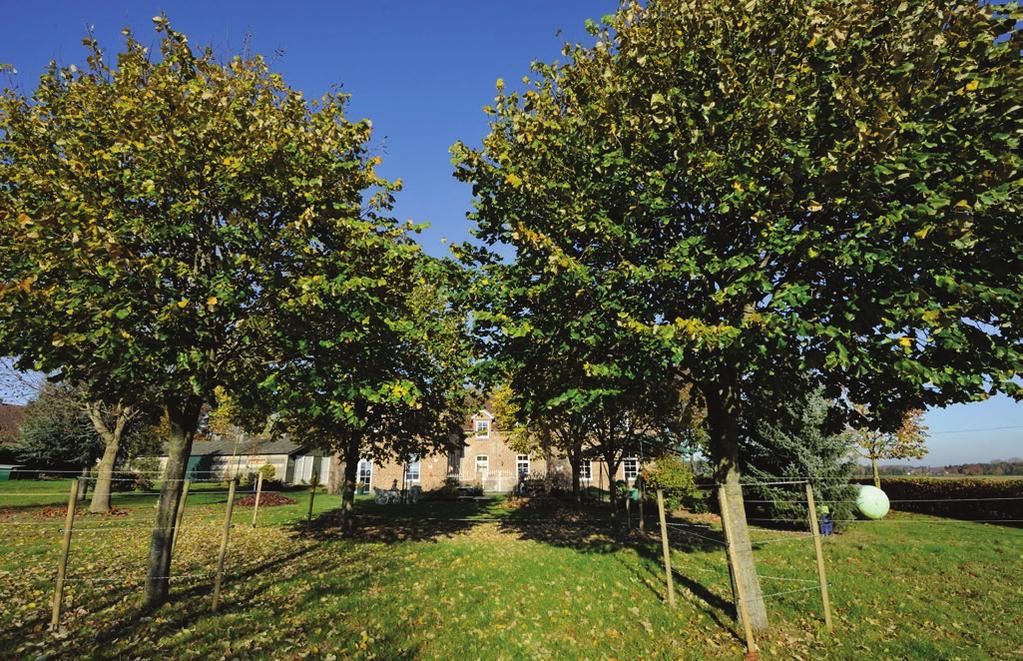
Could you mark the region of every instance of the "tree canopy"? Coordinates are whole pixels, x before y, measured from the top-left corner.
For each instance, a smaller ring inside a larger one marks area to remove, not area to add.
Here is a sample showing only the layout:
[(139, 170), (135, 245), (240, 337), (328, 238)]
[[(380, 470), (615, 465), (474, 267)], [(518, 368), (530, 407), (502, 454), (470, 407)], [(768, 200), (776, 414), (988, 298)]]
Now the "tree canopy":
[[(502, 333), (543, 344), (560, 327), (575, 355), (630, 332), (655, 343), (664, 363), (686, 371), (706, 399), (712, 456), (732, 507), (738, 555), (754, 628), (767, 625), (749, 550), (737, 465), (740, 420), (754, 373), (810, 373), (827, 398), (870, 405), (877, 427), (892, 426), (907, 407), (965, 401), (1001, 391), (1018, 396), (1021, 355), (1023, 156), (1023, 83), (1018, 6), (925, 0), (872, 2), (785, 0), (781, 2), (652, 0), (644, 6), (631, 2), (589, 28), (596, 45), (566, 45), (564, 63), (536, 64), (521, 93), (499, 82), (489, 131), (481, 149), (455, 145), (456, 176), (474, 185), (476, 234), (484, 243), (512, 245), (511, 290), (544, 307), (517, 306), (500, 324)], [(613, 365), (629, 381), (646, 373), (627, 369), (637, 358), (628, 352)], [(486, 268), (497, 269), (500, 259), (465, 250)], [(605, 370), (607, 360), (580, 360)]]
[[(154, 606), (165, 598), (170, 565), (169, 542), (186, 461), (203, 406), (213, 403), (218, 385), (240, 397), (255, 390), (282, 357), (269, 350), (284, 345), (276, 313), (313, 309), (311, 287), (324, 262), (363, 264), (408, 250), (402, 226), (385, 214), (400, 183), (384, 180), (374, 172), (380, 160), (369, 152), (370, 122), (346, 119), (347, 95), (332, 93), (313, 101), (288, 86), (259, 55), (218, 60), (210, 48), (197, 49), (158, 15), (159, 55), (153, 53), (127, 30), (125, 49), (111, 61), (91, 37), (83, 40), (88, 53), (85, 67), (51, 65), (30, 97), (9, 88), (0, 98), (0, 354), (19, 356), (19, 366), (52, 373), (129, 404), (139, 392), (155, 392), (168, 417), (170, 458), (152, 543), (147, 603)], [(322, 285), (334, 287), (335, 314), (359, 321), (378, 314), (357, 292), (364, 282), (341, 283), (334, 271)]]
[(417, 245), (398, 233), (379, 238), (392, 247), (339, 258), (337, 254), (324, 254), (307, 276), (292, 282), (296, 294), (273, 314), (275, 351), (274, 371), (261, 385), (262, 397), (283, 428), (319, 449), (336, 453), (345, 465), (343, 524), (346, 533), (350, 532), (357, 463), (361, 459), (408, 461), (411, 457), (449, 448), (453, 437), (460, 438), (466, 405), (466, 373), (473, 354), (466, 337), (466, 322), (452, 298), (464, 275), (457, 264), (424, 256)]

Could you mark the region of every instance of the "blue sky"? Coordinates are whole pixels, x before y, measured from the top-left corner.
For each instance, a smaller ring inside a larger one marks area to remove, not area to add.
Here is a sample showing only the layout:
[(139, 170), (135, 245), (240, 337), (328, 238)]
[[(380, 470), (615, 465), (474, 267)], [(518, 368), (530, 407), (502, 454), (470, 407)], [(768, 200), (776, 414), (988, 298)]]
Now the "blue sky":
[[(583, 21), (615, 10), (617, 0), (396, 0), (312, 2), (303, 1), (191, 2), (106, 1), (102, 2), (7, 2), (0, 23), (0, 61), (16, 66), (18, 84), (29, 90), (49, 59), (78, 64), (84, 59), (80, 42), (89, 25), (108, 53), (121, 45), (120, 29), (129, 25), (142, 40), (153, 40), (151, 17), (165, 9), (175, 27), (189, 35), (192, 44), (211, 44), (219, 54), (233, 54), (244, 48), (248, 36), (251, 49), (273, 58), (273, 65), (291, 85), (315, 97), (339, 84), (352, 95), (351, 118), (370, 117), (375, 127), (375, 148), (385, 158), (380, 171), (386, 177), (404, 179), (405, 189), (399, 194), (396, 215), (432, 225), (421, 237), (425, 248), (434, 255), (446, 252), (442, 239), (456, 242), (467, 238), (470, 190), (452, 178), (447, 148), (458, 139), (474, 144), (487, 132), (482, 107), (492, 101), (497, 77), (512, 82), (529, 73), (530, 61), (557, 59), (563, 40), (585, 40)], [(982, 403), (928, 412), (927, 423), (933, 433), (927, 463), (940, 464), (1023, 456), (1023, 407), (1002, 397)], [(1018, 427), (999, 431), (946, 433), (994, 427)]]

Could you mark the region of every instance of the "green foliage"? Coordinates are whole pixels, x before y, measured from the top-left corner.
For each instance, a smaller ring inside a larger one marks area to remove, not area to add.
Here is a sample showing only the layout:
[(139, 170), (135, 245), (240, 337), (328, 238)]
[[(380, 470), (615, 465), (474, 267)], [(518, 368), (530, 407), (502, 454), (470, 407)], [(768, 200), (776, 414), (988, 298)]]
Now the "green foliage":
[[(274, 371), (260, 386), (264, 395), (253, 405), (271, 405), (281, 425), (320, 449), (338, 451), (351, 466), (353, 479), (357, 459), (368, 458), (380, 462), (447, 449), (452, 433), (460, 437), (466, 408), (464, 387), (466, 369), (473, 355), (465, 337), (465, 318), (453, 302), (453, 291), (460, 286), (461, 270), (452, 261), (429, 258), (406, 236), (393, 233), (366, 247), (365, 255), (326, 255), (315, 261), (315, 276), (295, 283), (296, 298), (286, 302), (271, 315), (276, 339)], [(359, 310), (357, 315), (342, 312), (347, 305)]]
[[(757, 398), (749, 408), (742, 454), (743, 474), (753, 483), (743, 488), (750, 501), (748, 509), (754, 517), (781, 519), (781, 523), (801, 527), (807, 519), (805, 488), (801, 482), (807, 480), (812, 484), (818, 508), (828, 506), (833, 519), (839, 521), (851, 519), (854, 512), (855, 488), (848, 485), (855, 468), (852, 434), (838, 424), (836, 406), (808, 384), (808, 378), (784, 383), (762, 383), (757, 392)], [(768, 485), (756, 483), (794, 481), (798, 484)]]
[[(566, 45), (564, 64), (537, 64), (522, 93), (498, 89), (482, 150), (455, 145), (456, 176), (475, 185), (477, 235), (485, 242), (511, 245), (517, 260), (508, 266), (466, 247), (490, 272), (512, 274), (506, 297), (522, 303), (492, 319), (511, 337), (524, 337), (555, 357), (563, 337), (572, 337), (594, 386), (612, 374), (632, 383), (648, 377), (631, 367), (644, 340), (654, 343), (697, 382), (723, 426), (755, 373), (775, 371), (778, 364), (812, 372), (831, 395), (871, 404), (877, 420), (895, 425), (893, 409), (968, 400), (998, 390), (1016, 394), (1021, 364), (1019, 315), (1023, 306), (1021, 255), (1023, 89), (1018, 6), (925, 0), (873, 3), (799, 0), (750, 3), (653, 0), (645, 5), (627, 3), (595, 30), (596, 46)], [(727, 432), (711, 429), (718, 446)]]
[(275, 467), (271, 464), (266, 464), (259, 468), (258, 473), (263, 477), (264, 484), (268, 482), (273, 482), (275, 478), (276, 472)]
[(58, 468), (70, 466), (91, 466), (103, 452), (103, 444), (71, 388), (61, 385), (46, 385), (41, 390), (37, 398), (27, 405), (15, 449), (19, 461), (42, 467)]
[(282, 307), (295, 314), (322, 304), (321, 293), (330, 291), (334, 315), (357, 325), (380, 314), (374, 306), (385, 273), (362, 271), (368, 262), (401, 251), (405, 229), (382, 215), (398, 185), (375, 175), (378, 160), (366, 151), (371, 129), (368, 121), (351, 122), (345, 117), (346, 95), (331, 94), (312, 102), (290, 87), (259, 56), (218, 59), (210, 49), (197, 50), (162, 17), (157, 17), (159, 57), (127, 31), (124, 51), (110, 61), (93, 39), (84, 40), (88, 54), (85, 67), (51, 65), (29, 98), (11, 88), (0, 96), (0, 274), (0, 348), (19, 357), (19, 367), (55, 372), (115, 399), (151, 391), (176, 414), (171, 424), (192, 432), (202, 403), (213, 403), (215, 386), (246, 392), (265, 377), (261, 370), (281, 328), (269, 314)]
[(647, 491), (648, 497), (655, 497), (654, 493), (658, 488), (663, 491), (666, 509), (675, 510), (684, 505), (688, 506), (701, 497), (701, 490), (697, 488), (694, 475), (685, 461), (676, 454), (666, 454), (644, 467), (642, 474), (647, 484)]

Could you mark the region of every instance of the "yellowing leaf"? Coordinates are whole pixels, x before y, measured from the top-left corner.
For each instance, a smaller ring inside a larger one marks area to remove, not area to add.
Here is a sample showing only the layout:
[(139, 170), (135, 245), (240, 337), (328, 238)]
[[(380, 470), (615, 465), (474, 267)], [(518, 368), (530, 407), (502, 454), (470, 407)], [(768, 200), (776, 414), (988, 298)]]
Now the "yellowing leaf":
[(505, 182), (517, 188), (523, 184), (522, 179), (515, 174), (511, 173), (507, 175)]
[(972, 92), (978, 89), (979, 85), (979, 81), (975, 80), (972, 80), (966, 84), (965, 89)]
[(899, 344), (903, 347), (907, 348), (911, 347), (913, 342), (911, 337), (905, 336), (899, 339)]
[(208, 306), (212, 307), (216, 306), (219, 302), (219, 299), (215, 296), (209, 296), (206, 302)]
[(184, 298), (177, 302), (177, 306), (182, 309), (183, 309), (188, 306), (189, 302), (189, 300)]
[(808, 210), (812, 212), (816, 212), (821, 210), (823, 208), (821, 204), (813, 200), (807, 207)]

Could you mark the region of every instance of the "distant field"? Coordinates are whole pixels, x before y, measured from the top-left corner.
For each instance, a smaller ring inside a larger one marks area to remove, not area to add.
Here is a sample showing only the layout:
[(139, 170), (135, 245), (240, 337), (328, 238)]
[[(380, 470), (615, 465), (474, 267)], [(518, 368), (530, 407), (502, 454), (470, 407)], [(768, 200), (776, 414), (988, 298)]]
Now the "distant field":
[[(658, 540), (635, 535), (627, 544), (615, 544), (604, 534), (603, 511), (597, 507), (578, 513), (548, 501), (515, 506), (499, 498), (478, 502), (423, 502), (413, 506), (380, 506), (360, 501), (363, 528), (357, 540), (338, 540), (330, 508), (337, 507), (337, 496), (318, 495), (316, 525), (304, 526), (307, 493), (293, 493), (298, 504), (261, 510), (259, 528), (251, 529), (251, 508), (236, 508), (222, 612), (209, 613), (212, 571), (226, 498), (216, 486), (190, 500), (176, 562), (173, 601), (146, 619), (134, 618), (134, 601), (139, 597), (155, 496), (127, 494), (114, 498), (124, 517), (83, 516), (76, 524), (64, 632), (57, 637), (46, 633), (62, 520), (40, 516), (45, 507), (62, 503), (66, 482), (0, 484), (0, 658), (54, 656), (202, 658), (500, 658), (741, 658), (743, 647), (731, 614), (729, 580), (718, 528), (713, 522), (694, 535), (677, 528), (672, 540), (679, 606), (667, 608)], [(1023, 644), (1023, 529), (898, 513), (880, 522), (855, 523), (846, 533), (824, 539), (836, 625), (834, 634), (824, 632), (814, 580), (814, 554), (807, 536), (756, 528), (757, 556), (773, 627), (760, 641), (763, 659), (1020, 658)]]

